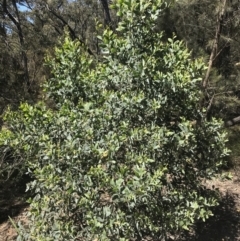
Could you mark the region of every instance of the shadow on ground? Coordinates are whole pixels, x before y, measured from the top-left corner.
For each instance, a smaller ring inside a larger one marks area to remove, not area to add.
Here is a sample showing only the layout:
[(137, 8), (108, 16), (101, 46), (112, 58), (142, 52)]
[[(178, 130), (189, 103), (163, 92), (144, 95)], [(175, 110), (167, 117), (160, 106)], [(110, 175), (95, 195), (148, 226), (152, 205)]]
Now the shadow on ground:
[(200, 222), (195, 225), (193, 232), (184, 235), (184, 237), (180, 240), (189, 241), (236, 241), (240, 240), (240, 213), (237, 207), (236, 203), (239, 197), (236, 195), (227, 193), (222, 199), (219, 206), (215, 208), (214, 212), (214, 216), (210, 218), (205, 222)]
[(0, 183), (0, 224), (9, 220), (9, 216), (12, 218), (18, 215), (24, 208), (28, 206), (26, 202), (28, 195), (25, 191), (26, 189), (26, 183), (28, 183), (30, 179), (26, 175), (22, 178), (17, 180), (9, 180), (5, 182)]

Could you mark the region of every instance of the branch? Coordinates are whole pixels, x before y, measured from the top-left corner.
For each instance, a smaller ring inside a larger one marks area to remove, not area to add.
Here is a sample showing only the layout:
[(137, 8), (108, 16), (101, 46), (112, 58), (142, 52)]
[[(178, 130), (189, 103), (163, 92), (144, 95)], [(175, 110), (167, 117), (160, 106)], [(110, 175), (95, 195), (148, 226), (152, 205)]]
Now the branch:
[(15, 25), (18, 29), (18, 27), (19, 23), (17, 19), (9, 12), (7, 7), (6, 0), (3, 0), (3, 4), (2, 4), (4, 12), (5, 12), (10, 19)]
[(72, 39), (73, 40), (77, 39), (78, 41), (86, 47), (89, 54), (95, 56), (93, 52), (90, 48), (86, 46), (85, 42), (81, 40), (81, 39), (76, 36), (75, 32), (62, 16), (61, 16), (54, 11), (54, 10), (50, 8), (48, 4), (46, 4), (46, 6), (49, 12), (50, 12), (57, 18), (62, 21), (62, 22), (68, 29), (70, 33), (70, 35)]
[(225, 126), (228, 127), (235, 125), (240, 123), (240, 116), (239, 116), (237, 117), (236, 117), (231, 120), (225, 122)]
[(223, 22), (224, 18), (225, 8), (227, 0), (223, 0), (223, 6), (221, 11), (218, 15), (217, 19), (217, 23), (215, 35), (214, 41), (210, 57), (207, 71), (205, 76), (202, 82), (202, 86), (204, 90), (207, 88), (209, 78), (210, 74), (213, 64), (213, 62), (216, 56), (218, 48), (219, 40), (221, 32)]
[(223, 95), (227, 95), (234, 94), (234, 91), (224, 91), (226, 92), (221, 92), (214, 94), (216, 93), (213, 94), (210, 100), (206, 109), (206, 114), (208, 114), (211, 108), (215, 97)]
[(212, 106), (212, 105), (215, 95), (213, 95), (208, 105), (206, 110), (206, 114), (209, 112)]
[(25, 0), (25, 1), (27, 5), (27, 6), (25, 5), (23, 5), (31, 10), (33, 10), (33, 9), (28, 1), (29, 0)]

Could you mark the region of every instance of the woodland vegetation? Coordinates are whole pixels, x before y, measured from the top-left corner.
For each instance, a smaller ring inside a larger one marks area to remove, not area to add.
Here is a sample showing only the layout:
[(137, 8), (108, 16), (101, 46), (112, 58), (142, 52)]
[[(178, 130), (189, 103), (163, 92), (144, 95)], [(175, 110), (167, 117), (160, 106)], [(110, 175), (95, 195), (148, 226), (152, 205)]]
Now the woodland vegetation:
[[(30, 223), (29, 227), (18, 226), (18, 240), (110, 240), (166, 240), (169, 236), (190, 228), (196, 220), (204, 220), (212, 215), (211, 207), (217, 206), (218, 196), (215, 190), (205, 190), (201, 180), (210, 179), (228, 167), (227, 155), (238, 155), (238, 125), (240, 121), (240, 44), (240, 5), (238, 0), (188, 0), (184, 1), (170, 0), (111, 0), (51, 0), (47, 1), (37, 0), (0, 0), (0, 69), (0, 112), (1, 116), (0, 149), (0, 183), (28, 174), (32, 180), (26, 187), (31, 192), (29, 216)], [(228, 136), (231, 145), (226, 144)]]

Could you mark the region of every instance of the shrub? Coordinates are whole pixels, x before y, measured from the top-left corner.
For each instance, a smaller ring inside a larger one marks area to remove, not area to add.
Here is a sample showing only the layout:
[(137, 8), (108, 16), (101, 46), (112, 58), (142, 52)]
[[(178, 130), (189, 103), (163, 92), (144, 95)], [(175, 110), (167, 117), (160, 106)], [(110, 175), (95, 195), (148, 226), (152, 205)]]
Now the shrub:
[(18, 240), (54, 241), (59, 240), (99, 240), (106, 241), (142, 240), (146, 237), (165, 240), (167, 234), (182, 229), (187, 229), (198, 218), (205, 220), (211, 214), (210, 207), (217, 204), (217, 200), (212, 194), (202, 195), (202, 180), (211, 178), (220, 171), (224, 157), (229, 152), (225, 147), (225, 134), (221, 129), (221, 122), (217, 120), (206, 122), (203, 110), (199, 109), (200, 93), (198, 86), (205, 67), (201, 60), (192, 60), (184, 44), (174, 38), (162, 41), (163, 33), (155, 33), (155, 21), (168, 5), (166, 1), (156, 0), (149, 1), (125, 0), (117, 0), (115, 6), (121, 21), (115, 33), (107, 29), (101, 38), (104, 57), (103, 61), (99, 61), (88, 55), (78, 42), (72, 42), (67, 36), (61, 48), (56, 49), (54, 58), (48, 58), (47, 61), (52, 70), (53, 77), (46, 83), (45, 88), (49, 98), (53, 98), (56, 104), (56, 110), (47, 109), (42, 102), (34, 106), (22, 104), (19, 112), (8, 112), (5, 118), (12, 133), (7, 144), (19, 151), (26, 161), (30, 172), (34, 175), (35, 180), (29, 184), (28, 188), (35, 191), (35, 196), (31, 201), (29, 216), (29, 229), (20, 231)]

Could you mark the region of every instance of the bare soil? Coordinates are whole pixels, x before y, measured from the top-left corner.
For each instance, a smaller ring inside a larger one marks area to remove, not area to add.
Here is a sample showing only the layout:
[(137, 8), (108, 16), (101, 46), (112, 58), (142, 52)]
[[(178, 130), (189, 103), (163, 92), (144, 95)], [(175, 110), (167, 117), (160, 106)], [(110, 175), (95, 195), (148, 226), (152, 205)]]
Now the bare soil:
[[(218, 187), (221, 194), (221, 198), (220, 205), (213, 210), (214, 216), (209, 218), (206, 222), (198, 222), (189, 233), (187, 232), (180, 236), (176, 237), (172, 237), (172, 240), (191, 241), (240, 241), (240, 182), (237, 177), (232, 179), (234, 180), (221, 181), (217, 179), (207, 182), (206, 185), (210, 188), (213, 184), (217, 189)], [(23, 223), (27, 223), (27, 219), (26, 214), (28, 210), (28, 204), (24, 201), (26, 200), (25, 187), (25, 183), (20, 183), (18, 187), (14, 186), (10, 186), (0, 187), (0, 241), (16, 241), (17, 233), (9, 219), (9, 215), (17, 224), (20, 220)]]
[(210, 187), (214, 185), (217, 189), (218, 188), (221, 194), (221, 198), (220, 205), (214, 208), (213, 212), (214, 216), (210, 217), (206, 222), (198, 222), (190, 232), (186, 233), (180, 238), (174, 240), (195, 241), (240, 241), (240, 184), (239, 180), (236, 176), (233, 180), (221, 181), (217, 179), (207, 182), (206, 186)]

